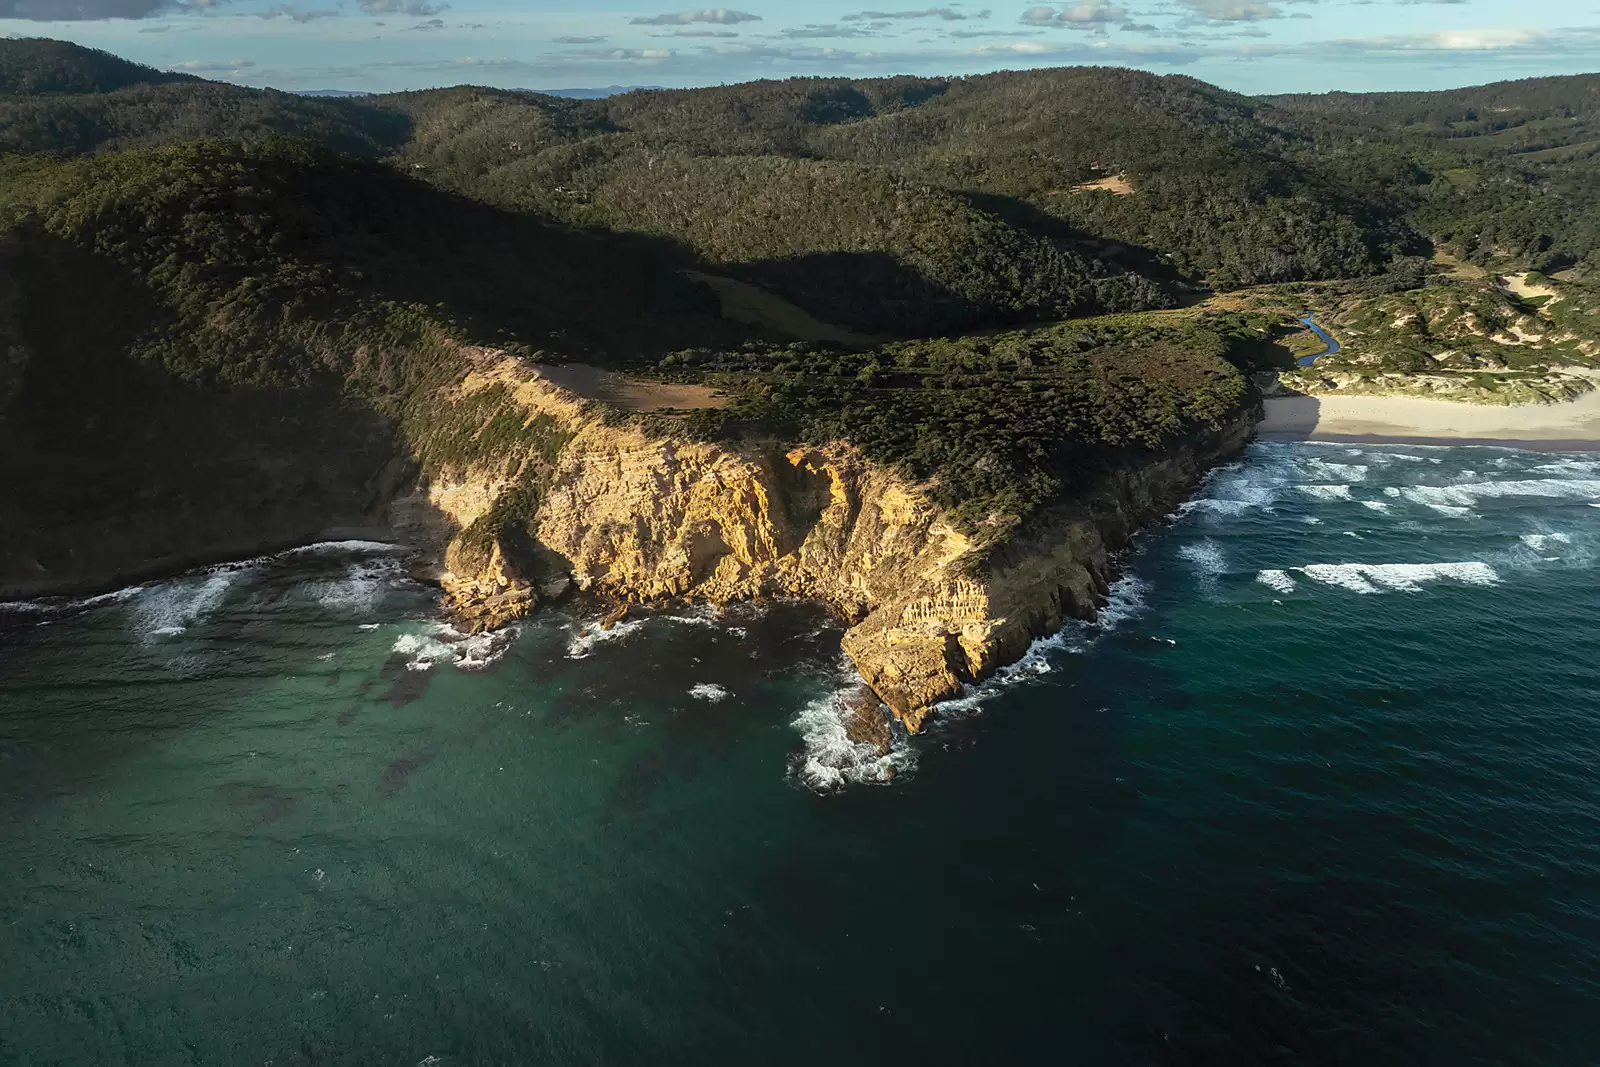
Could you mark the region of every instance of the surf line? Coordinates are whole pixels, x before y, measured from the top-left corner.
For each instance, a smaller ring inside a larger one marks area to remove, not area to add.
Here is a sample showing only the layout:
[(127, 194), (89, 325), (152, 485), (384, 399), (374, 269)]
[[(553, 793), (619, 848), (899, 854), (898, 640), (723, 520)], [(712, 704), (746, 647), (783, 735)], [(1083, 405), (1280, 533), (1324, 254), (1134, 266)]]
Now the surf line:
[(1318, 358), (1340, 352), (1341, 345), (1328, 333), (1314, 322), (1312, 315), (1309, 313), (1299, 319), (1304, 324), (1326, 345), (1325, 350), (1311, 355), (1299, 357), (1296, 361), (1298, 365), (1308, 367), (1313, 365)]

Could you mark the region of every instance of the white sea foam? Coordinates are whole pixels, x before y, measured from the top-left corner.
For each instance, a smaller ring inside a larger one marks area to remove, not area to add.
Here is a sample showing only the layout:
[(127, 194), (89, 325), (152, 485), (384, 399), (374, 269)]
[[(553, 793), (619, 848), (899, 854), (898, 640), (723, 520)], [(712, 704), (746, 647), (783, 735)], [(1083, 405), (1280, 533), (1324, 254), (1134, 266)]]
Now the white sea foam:
[(1425, 582), (1448, 580), (1477, 585), (1496, 584), (1500, 577), (1493, 568), (1482, 562), (1453, 562), (1429, 564), (1314, 564), (1293, 568), (1314, 581), (1360, 593), (1376, 593), (1388, 591), (1418, 592)]
[(567, 658), (580, 659), (590, 656), (596, 647), (604, 643), (623, 639), (643, 628), (649, 620), (645, 619), (618, 622), (605, 629), (599, 620), (569, 627), (574, 634), (568, 645)]
[(1295, 487), (1301, 492), (1316, 499), (1327, 501), (1343, 500), (1347, 501), (1352, 499), (1351, 492), (1352, 486), (1345, 484), (1320, 484), (1316, 485), (1300, 485)]
[(465, 670), (482, 669), (497, 661), (507, 652), (520, 630), (516, 625), (495, 631), (471, 635), (463, 634), (445, 623), (434, 623), (424, 632), (405, 633), (399, 636), (391, 651), (407, 657), (406, 668), (424, 672), (441, 663)]
[(1563, 457), (1546, 464), (1539, 465), (1532, 468), (1534, 470), (1568, 474), (1591, 474), (1600, 473), (1600, 461), (1590, 460), (1585, 460)]
[(389, 591), (398, 586), (412, 583), (403, 570), (402, 561), (394, 556), (353, 561), (348, 565), (343, 579), (310, 583), (306, 589), (323, 606), (330, 609), (366, 614), (376, 609)]
[(1144, 596), (1149, 585), (1133, 575), (1125, 575), (1110, 586), (1106, 604), (1101, 607), (1093, 623), (1070, 621), (1055, 633), (1036, 639), (1019, 660), (998, 670), (986, 680), (974, 686), (969, 686), (963, 695), (935, 705), (935, 716), (948, 716), (975, 712), (985, 703), (1014, 686), (1055, 671), (1054, 654), (1063, 651), (1070, 654), (1082, 653), (1099, 637), (1116, 629), (1124, 622), (1140, 614), (1145, 606)]
[(1304, 469), (1309, 476), (1331, 482), (1356, 482), (1365, 480), (1370, 467), (1363, 464), (1347, 464), (1335, 463), (1317, 459), (1312, 459), (1305, 462)]
[(1213, 577), (1225, 573), (1227, 569), (1227, 560), (1225, 552), (1217, 542), (1209, 538), (1187, 542), (1179, 547), (1177, 555), (1193, 564), (1197, 573), (1204, 577)]
[(713, 683), (696, 683), (688, 692), (694, 698), (714, 703), (720, 702), (731, 695), (729, 690)]
[(55, 597), (0, 602), (0, 611), (22, 614), (47, 614), (80, 610), (130, 600), (146, 591), (146, 586), (138, 585), (84, 598), (71, 599)]
[(1179, 509), (1180, 514), (1186, 514), (1192, 511), (1210, 512), (1225, 516), (1236, 516), (1254, 508), (1263, 508), (1272, 504), (1277, 498), (1273, 487), (1242, 484), (1231, 484), (1232, 480), (1219, 478), (1213, 488), (1223, 495), (1194, 498), (1183, 503)]
[(790, 763), (790, 772), (799, 783), (817, 792), (828, 793), (853, 784), (885, 784), (915, 769), (915, 752), (898, 729), (887, 752), (880, 752), (876, 745), (851, 740), (847, 727), (858, 701), (869, 698), (865, 689), (846, 662), (841, 670), (839, 687), (805, 705), (791, 724), (802, 737), (802, 748)]
[(1415, 486), (1399, 488), (1399, 495), (1410, 501), (1432, 507), (1467, 508), (1485, 499), (1506, 498), (1545, 498), (1549, 499), (1600, 500), (1600, 479), (1529, 479), (1491, 482), (1470, 482), (1444, 486)]
[(363, 540), (341, 540), (338, 541), (319, 542), (290, 549), (278, 555), (286, 557), (300, 555), (356, 552), (370, 554), (407, 554), (410, 550), (404, 546), (393, 543)]
[(1571, 545), (1573, 539), (1566, 533), (1536, 533), (1520, 535), (1521, 542), (1534, 551), (1542, 555), (1560, 551), (1563, 547)]
[(715, 608), (708, 605), (700, 605), (685, 613), (672, 614), (663, 616), (665, 620), (685, 625), (697, 626), (722, 631), (741, 638), (747, 636), (748, 631), (743, 627), (731, 625), (724, 621), (724, 614)]
[(1382, 513), (1389, 511), (1389, 504), (1379, 501), (1369, 501), (1365, 500), (1359, 502), (1365, 507), (1371, 510)]
[(1559, 499), (1600, 500), (1600, 479), (1536, 479), (1473, 483), (1451, 487), (1456, 491), (1474, 498), (1529, 497)]
[(248, 561), (243, 563), (227, 564), (211, 568), (198, 575), (142, 589), (132, 597), (134, 627), (145, 639), (183, 634), (189, 627), (203, 620), (220, 606), (235, 583), (253, 576), (259, 561)]
[(1286, 570), (1276, 569), (1260, 570), (1257, 575), (1257, 581), (1282, 594), (1288, 594), (1295, 591), (1297, 584), (1293, 578)]

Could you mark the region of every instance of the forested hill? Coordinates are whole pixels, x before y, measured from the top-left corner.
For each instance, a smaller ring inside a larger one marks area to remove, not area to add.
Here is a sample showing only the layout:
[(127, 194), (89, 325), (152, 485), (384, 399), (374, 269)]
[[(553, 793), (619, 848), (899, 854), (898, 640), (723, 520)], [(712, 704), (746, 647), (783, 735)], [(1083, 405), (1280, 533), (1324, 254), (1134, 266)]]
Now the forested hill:
[(104, 93), (134, 85), (202, 81), (193, 75), (162, 71), (126, 60), (104, 51), (86, 48), (62, 41), (43, 39), (18, 39), (0, 38), (0, 94)]
[(645, 90), (589, 101), (474, 86), (346, 99), (308, 98), (162, 74), (61, 42), (0, 41), (0, 151), (75, 155), (217, 137), (305, 136), (343, 153), (387, 160), (411, 175), (487, 203), (589, 229), (638, 232), (671, 240), (719, 272), (740, 276), (790, 299), (820, 319), (880, 336), (941, 334), (1006, 323), (1165, 306), (1188, 290), (1379, 274), (1443, 245), (1465, 260), (1503, 260), (1546, 270), (1591, 258), (1600, 244), (1600, 76), (1550, 78), (1434, 93), (1246, 97), (1185, 77), (1101, 68), (1038, 70), (960, 78), (796, 79), (692, 90)]

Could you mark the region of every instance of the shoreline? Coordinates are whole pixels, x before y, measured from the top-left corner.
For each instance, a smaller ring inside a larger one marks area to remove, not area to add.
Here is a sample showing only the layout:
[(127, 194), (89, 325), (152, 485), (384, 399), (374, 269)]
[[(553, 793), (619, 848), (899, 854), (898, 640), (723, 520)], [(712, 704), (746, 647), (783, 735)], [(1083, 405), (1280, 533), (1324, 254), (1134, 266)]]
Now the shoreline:
[(208, 549), (159, 557), (129, 567), (91, 573), (57, 581), (41, 580), (0, 583), (0, 603), (33, 602), (58, 598), (93, 598), (175, 578), (214, 567), (224, 567), (277, 556), (323, 544), (360, 541), (397, 547), (409, 547), (389, 525), (344, 525), (327, 527), (317, 532), (294, 538), (239, 541)]
[(1599, 389), (1567, 403), (1508, 406), (1479, 405), (1414, 397), (1313, 395), (1300, 394), (1265, 398), (1263, 419), (1256, 426), (1257, 438), (1266, 441), (1318, 441), (1334, 443), (1383, 443), (1446, 446), (1491, 446), (1540, 451), (1600, 451), (1600, 393)]

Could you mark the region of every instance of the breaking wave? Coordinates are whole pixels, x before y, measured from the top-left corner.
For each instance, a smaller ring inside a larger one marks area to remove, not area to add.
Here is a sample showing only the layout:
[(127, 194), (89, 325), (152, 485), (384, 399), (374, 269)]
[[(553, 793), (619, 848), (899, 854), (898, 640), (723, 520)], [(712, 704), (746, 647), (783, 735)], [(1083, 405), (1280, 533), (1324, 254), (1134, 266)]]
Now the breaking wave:
[(392, 648), (393, 653), (407, 657), (406, 668), (417, 671), (428, 671), (441, 663), (465, 670), (480, 670), (498, 661), (509, 650), (520, 630), (514, 625), (504, 629), (467, 636), (446, 623), (435, 623), (425, 632), (400, 634)]
[(1475, 561), (1425, 564), (1314, 564), (1293, 568), (1315, 582), (1364, 594), (1392, 591), (1416, 592), (1421, 590), (1423, 583), (1445, 580), (1477, 585), (1491, 585), (1499, 582), (1499, 574), (1486, 563)]
[(689, 694), (694, 698), (714, 703), (721, 702), (731, 695), (730, 691), (719, 685), (712, 683), (697, 683), (689, 689)]
[(1534, 551), (1543, 554), (1558, 551), (1563, 547), (1571, 545), (1571, 537), (1563, 533), (1539, 533), (1521, 535), (1520, 539), (1523, 544)]
[(621, 640), (641, 630), (650, 619), (637, 619), (618, 622), (607, 628), (598, 620), (568, 626), (574, 634), (568, 645), (567, 657), (571, 659), (583, 659), (592, 654), (596, 647), (608, 642)]
[(790, 775), (804, 787), (820, 793), (833, 793), (849, 785), (884, 785), (915, 770), (917, 754), (899, 724), (891, 724), (891, 739), (887, 751), (872, 743), (852, 740), (847, 726), (862, 701), (876, 701), (847, 660), (842, 657), (836, 688), (806, 704), (790, 724), (800, 735), (803, 744), (790, 763)]
[(388, 589), (405, 578), (400, 561), (394, 557), (351, 562), (343, 579), (307, 583), (306, 591), (325, 608), (367, 614), (377, 607)]
[(1266, 569), (1258, 572), (1257, 581), (1282, 594), (1290, 594), (1297, 588), (1297, 584), (1288, 571), (1280, 569)]
[(1117, 629), (1119, 625), (1143, 612), (1148, 584), (1129, 573), (1112, 584), (1106, 602), (1093, 622), (1070, 621), (1053, 634), (1036, 639), (1017, 662), (1001, 668), (984, 681), (968, 687), (962, 696), (942, 702), (934, 707), (935, 715), (940, 717), (973, 713), (990, 700), (1017, 685), (1056, 671), (1055, 653), (1079, 654), (1084, 651), (1098, 638)]
[(213, 567), (196, 576), (140, 589), (128, 598), (132, 603), (132, 619), (134, 627), (145, 639), (174, 636), (184, 633), (191, 626), (203, 620), (219, 607), (234, 584), (253, 578), (261, 561), (253, 560)]

